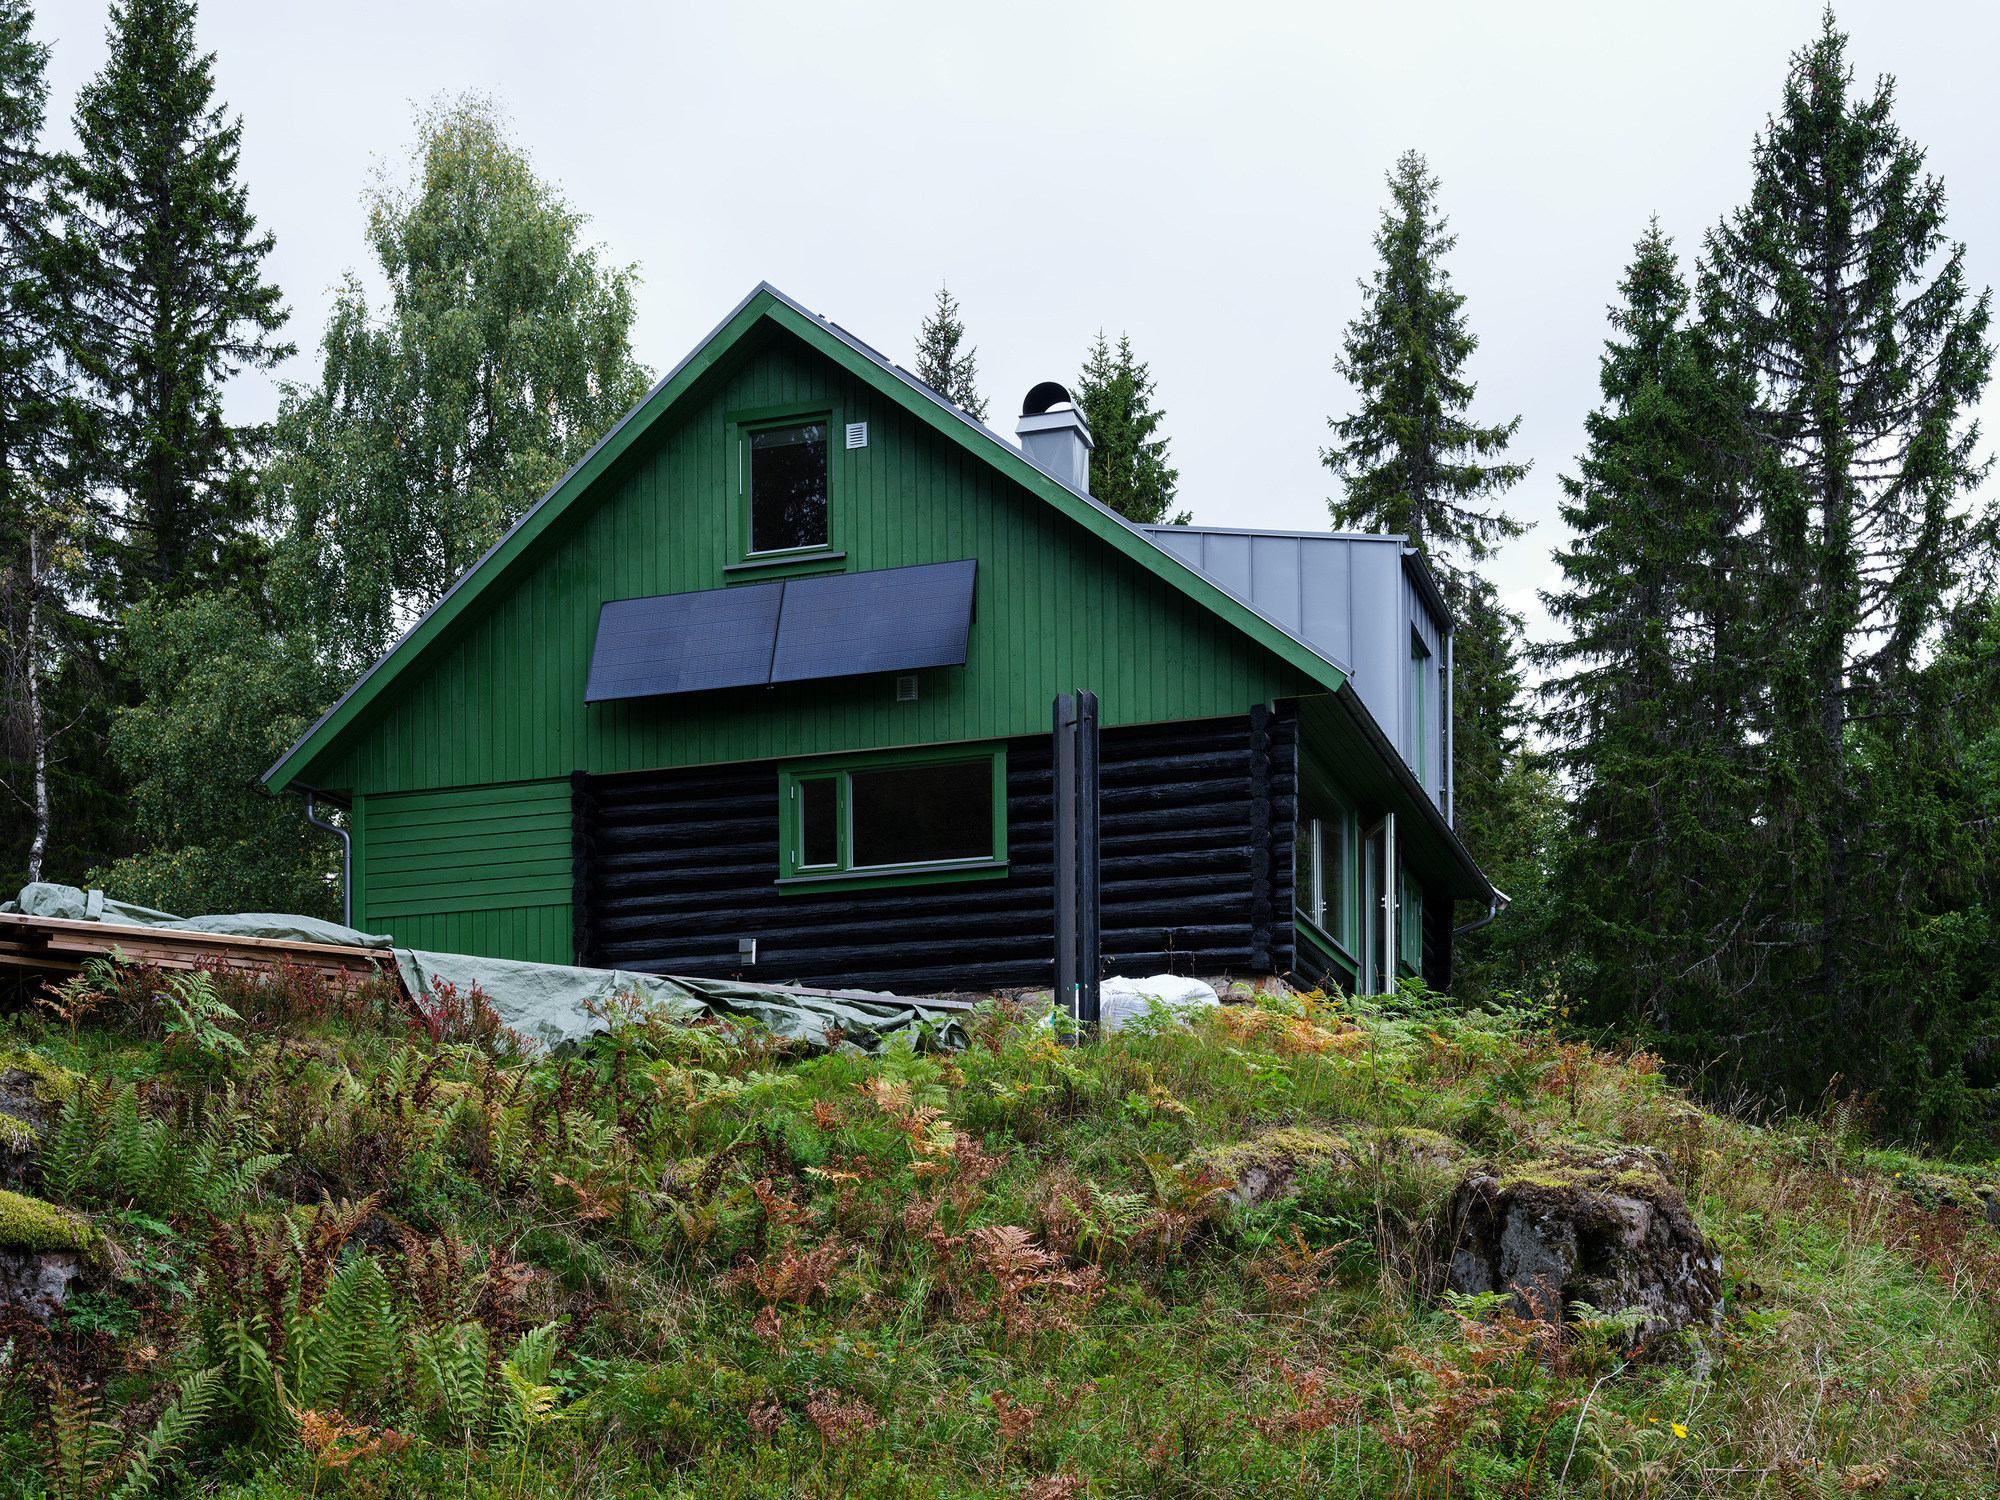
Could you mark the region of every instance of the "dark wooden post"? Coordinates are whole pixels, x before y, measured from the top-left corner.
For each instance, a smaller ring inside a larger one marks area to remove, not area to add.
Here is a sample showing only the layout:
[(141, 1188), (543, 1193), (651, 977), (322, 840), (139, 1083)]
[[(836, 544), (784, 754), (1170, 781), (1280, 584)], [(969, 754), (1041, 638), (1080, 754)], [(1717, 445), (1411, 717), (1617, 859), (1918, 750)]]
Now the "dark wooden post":
[(1053, 708), (1052, 810), (1054, 843), (1054, 1001), (1073, 1018), (1078, 1016), (1077, 959), (1077, 893), (1076, 698), (1066, 693), (1055, 698)]
[(1082, 1036), (1095, 1037), (1099, 1022), (1099, 986), (1102, 978), (1101, 927), (1099, 752), (1098, 697), (1093, 691), (1079, 691), (1076, 695), (1076, 778), (1075, 797), (1077, 836), (1078, 1020)]

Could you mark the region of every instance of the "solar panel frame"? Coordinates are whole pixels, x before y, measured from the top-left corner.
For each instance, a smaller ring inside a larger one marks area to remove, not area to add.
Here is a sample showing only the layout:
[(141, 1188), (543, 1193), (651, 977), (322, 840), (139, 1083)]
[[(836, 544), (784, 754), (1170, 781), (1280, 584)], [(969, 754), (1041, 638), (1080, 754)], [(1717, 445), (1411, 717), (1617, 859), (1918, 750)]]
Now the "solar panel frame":
[(743, 686), (768, 684), (785, 584), (767, 583), (603, 603), (584, 696), (587, 703)]
[(935, 666), (963, 665), (967, 659), (977, 560), (964, 560), (793, 580), (787, 582), (769, 680), (776, 683), (904, 671)]

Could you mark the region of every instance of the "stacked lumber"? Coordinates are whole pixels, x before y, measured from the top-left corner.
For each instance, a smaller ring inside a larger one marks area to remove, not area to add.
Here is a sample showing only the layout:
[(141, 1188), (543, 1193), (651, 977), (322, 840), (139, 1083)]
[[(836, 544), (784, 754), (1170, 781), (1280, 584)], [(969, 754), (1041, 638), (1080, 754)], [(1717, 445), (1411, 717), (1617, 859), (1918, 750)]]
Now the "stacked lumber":
[(391, 950), (154, 928), (145, 926), (0, 913), (0, 968), (24, 969), (54, 976), (77, 973), (88, 960), (118, 950), (126, 962), (185, 971), (200, 966), (262, 973), (282, 961), (317, 971), (327, 978), (364, 977), (379, 966), (394, 972), (394, 958)]

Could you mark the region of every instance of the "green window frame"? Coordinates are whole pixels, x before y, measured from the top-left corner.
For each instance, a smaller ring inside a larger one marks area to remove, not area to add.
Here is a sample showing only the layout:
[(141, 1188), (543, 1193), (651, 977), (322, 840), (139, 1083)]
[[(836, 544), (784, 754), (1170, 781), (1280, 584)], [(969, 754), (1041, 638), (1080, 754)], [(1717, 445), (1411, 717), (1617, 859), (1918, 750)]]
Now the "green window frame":
[(1398, 931), (1398, 958), (1405, 969), (1412, 975), (1421, 975), (1423, 956), (1422, 928), (1424, 896), (1423, 887), (1399, 861), (1399, 887), (1397, 907)]
[[(1008, 873), (1006, 803), (1006, 752), (1003, 745), (933, 745), (892, 751), (815, 758), (784, 764), (779, 775), (780, 852), (778, 886), (785, 889), (825, 891), (1001, 878)], [(872, 864), (857, 863), (855, 776), (904, 769), (916, 771), (955, 766), (985, 768), (984, 786), (991, 801), (991, 846), (983, 852), (955, 857)]]
[(1354, 813), (1316, 774), (1302, 773), (1296, 823), (1293, 881), (1295, 916), (1322, 941), (1344, 955), (1353, 956), (1352, 919), (1355, 886)]
[[(844, 432), (842, 407), (821, 401), (784, 404), (728, 413), (725, 423), (734, 561), (723, 567), (724, 583), (760, 582), (843, 570), (847, 554), (838, 548), (844, 519), (843, 489), (848, 456), (840, 440)], [(826, 458), (826, 535), (824, 541), (795, 547), (756, 550), (752, 502), (753, 442), (758, 435), (806, 425), (823, 426)]]

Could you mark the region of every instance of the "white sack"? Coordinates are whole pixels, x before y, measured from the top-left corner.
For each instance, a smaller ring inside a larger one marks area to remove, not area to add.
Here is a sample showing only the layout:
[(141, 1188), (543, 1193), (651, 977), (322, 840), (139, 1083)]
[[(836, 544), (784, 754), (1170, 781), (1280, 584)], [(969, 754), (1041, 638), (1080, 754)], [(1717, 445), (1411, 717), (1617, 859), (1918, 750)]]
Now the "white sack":
[(1150, 1004), (1156, 1001), (1175, 1010), (1184, 1011), (1220, 1004), (1213, 987), (1197, 979), (1169, 974), (1162, 974), (1142, 979), (1134, 979), (1118, 976), (1104, 980), (1099, 987), (1099, 1019), (1101, 1029), (1106, 1032), (1117, 1031), (1131, 1019), (1146, 1016)]

